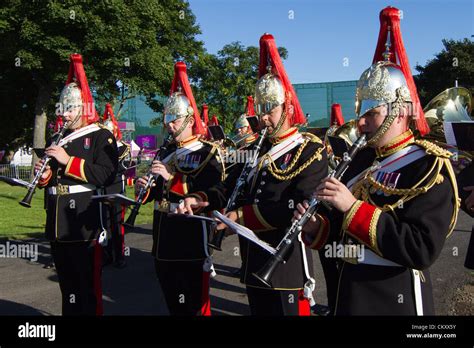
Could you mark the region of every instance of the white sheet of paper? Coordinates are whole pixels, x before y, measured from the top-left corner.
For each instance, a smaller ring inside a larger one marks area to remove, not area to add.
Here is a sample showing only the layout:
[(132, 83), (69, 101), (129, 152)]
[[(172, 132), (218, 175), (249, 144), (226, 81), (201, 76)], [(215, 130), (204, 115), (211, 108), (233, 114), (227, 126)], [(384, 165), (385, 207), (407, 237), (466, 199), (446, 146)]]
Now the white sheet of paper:
[(453, 130), (452, 126), (452, 122), (448, 122), (444, 121), (443, 124), (445, 135), (446, 141), (448, 145), (457, 146), (457, 144)]
[(135, 204), (136, 202), (128, 197), (122, 194), (108, 194), (104, 195), (94, 195), (90, 198), (93, 199), (99, 199), (102, 197), (108, 197), (123, 200), (130, 203), (131, 204)]
[(272, 255), (276, 253), (276, 249), (267, 243), (258, 238), (254, 232), (247, 228), (231, 220), (224, 215), (217, 211), (214, 211), (213, 214), (215, 217), (226, 225), (232, 230), (236, 233), (258, 245), (265, 250), (272, 254)]

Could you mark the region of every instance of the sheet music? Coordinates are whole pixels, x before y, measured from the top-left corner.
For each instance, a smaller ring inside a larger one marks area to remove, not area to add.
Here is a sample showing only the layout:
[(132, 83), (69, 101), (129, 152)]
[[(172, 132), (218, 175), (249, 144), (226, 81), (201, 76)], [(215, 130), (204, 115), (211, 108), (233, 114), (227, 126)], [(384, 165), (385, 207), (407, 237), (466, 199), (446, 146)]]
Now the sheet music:
[(245, 238), (260, 246), (262, 248), (272, 254), (272, 255), (276, 253), (276, 249), (267, 243), (258, 238), (254, 232), (247, 228), (231, 220), (224, 215), (217, 211), (214, 211), (213, 214), (216, 218), (228, 226), (231, 230)]
[(452, 122), (443, 121), (443, 126), (444, 128), (446, 141), (448, 145), (456, 146), (457, 148), (457, 143), (455, 137), (452, 125)]
[(117, 201), (116, 200), (124, 202), (123, 201), (127, 202), (131, 205), (134, 204), (132, 205), (136, 204), (136, 202), (128, 197), (122, 194), (107, 194), (105, 195), (94, 195), (90, 198), (92, 199), (109, 198), (110, 198), (115, 201)]
[(5, 176), (0, 176), (0, 181), (6, 182), (8, 184), (12, 186), (20, 186), (28, 188), (31, 187), (31, 184), (21, 179), (7, 177)]

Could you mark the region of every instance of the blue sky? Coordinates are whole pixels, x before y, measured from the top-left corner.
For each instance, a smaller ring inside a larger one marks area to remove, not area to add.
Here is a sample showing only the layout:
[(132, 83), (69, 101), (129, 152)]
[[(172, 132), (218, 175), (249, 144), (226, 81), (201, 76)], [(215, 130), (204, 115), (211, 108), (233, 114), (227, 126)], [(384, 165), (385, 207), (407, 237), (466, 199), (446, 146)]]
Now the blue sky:
[[(217, 53), (224, 45), (238, 40), (245, 46), (258, 46), (259, 37), (266, 32), (273, 34), (278, 45), (286, 47), (289, 52), (288, 59), (284, 63), (292, 83), (328, 82), (337, 81), (356, 80), (370, 64), (374, 52), (379, 30), (379, 11), (388, 5), (396, 7), (403, 11), (401, 26), (403, 38), (413, 73), (416, 63), (424, 65), (433, 55), (441, 50), (443, 38), (454, 39), (471, 38), (474, 33), (474, 0), (405, 0), (395, 1), (367, 0), (203, 0), (189, 0), (190, 6), (202, 31), (199, 39), (203, 41), (208, 52)], [(344, 66), (343, 62), (348, 62), (348, 66)]]

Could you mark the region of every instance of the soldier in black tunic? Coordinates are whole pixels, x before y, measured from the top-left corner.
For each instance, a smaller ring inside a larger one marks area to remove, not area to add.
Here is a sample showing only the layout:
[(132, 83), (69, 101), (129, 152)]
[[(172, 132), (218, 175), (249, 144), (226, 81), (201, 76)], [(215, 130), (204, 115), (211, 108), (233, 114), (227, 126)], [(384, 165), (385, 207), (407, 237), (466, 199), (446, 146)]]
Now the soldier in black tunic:
[[(110, 233), (110, 241), (104, 249), (105, 264), (113, 262), (114, 266), (118, 268), (123, 268), (126, 266), (125, 255), (125, 230), (123, 225), (126, 207), (119, 204), (108, 205), (106, 226)], [(130, 145), (122, 141), (122, 135), (120, 130), (111, 105), (107, 103), (105, 109), (102, 121), (104, 125), (114, 136), (117, 143), (118, 159), (119, 160), (117, 174), (112, 184), (105, 188), (105, 194), (126, 194), (126, 184), (125, 173), (130, 165), (131, 157)]]
[[(469, 216), (474, 217), (474, 162), (472, 162), (458, 174), (457, 179), (459, 188), (459, 192), (461, 200), (461, 207)], [(474, 226), (473, 226), (468, 246), (467, 245), (466, 257), (464, 262), (464, 266), (469, 269), (474, 270)]]
[[(66, 87), (61, 94), (60, 107), (67, 122), (69, 131), (57, 146), (49, 146), (45, 153), (53, 159), (40, 180), (40, 186), (47, 190), (47, 205), (46, 238), (51, 241), (51, 249), (59, 280), (62, 296), (62, 315), (102, 315), (101, 260), (102, 251), (98, 240), (100, 231), (99, 204), (91, 200), (91, 196), (98, 193), (101, 188), (111, 182), (115, 175), (117, 164), (117, 153), (115, 139), (109, 131), (98, 126), (98, 118), (84, 70), (81, 56), (73, 53)], [(42, 166), (42, 160), (34, 166), (37, 170)]]
[[(269, 136), (264, 140), (258, 160), (251, 172), (245, 189), (237, 203), (237, 209), (227, 213), (228, 217), (257, 233), (258, 237), (274, 247), (282, 240), (286, 229), (291, 223), (292, 213), (296, 203), (310, 196), (320, 182), (327, 174), (327, 160), (325, 148), (318, 137), (308, 133), (300, 133), (296, 126), (306, 123), (299, 101), (283, 67), (273, 36), (265, 33), (260, 40), (260, 58), (259, 79), (256, 86), (256, 110), (262, 123), (268, 128)], [(315, 281), (312, 277), (311, 254), (303, 243), (297, 242), (289, 254), (285, 264), (281, 264), (274, 274), (269, 289), (251, 274), (259, 270), (269, 259), (270, 254), (255, 244), (240, 238), (240, 250), (243, 260), (241, 280), (246, 286), (249, 303), (252, 315), (309, 315)], [(181, 212), (188, 212), (194, 208), (204, 206), (214, 209), (220, 209), (225, 207), (245, 163), (241, 163), (238, 170), (233, 170), (222, 184), (216, 185), (207, 191), (195, 193), (186, 199), (185, 206)], [(251, 145), (248, 150), (254, 149)]]
[[(369, 148), (357, 154), (340, 182), (334, 178), (324, 180), (316, 192), (317, 198), (332, 204), (332, 212), (323, 209), (304, 228), (303, 240), (316, 249), (329, 235), (337, 235), (340, 245), (333, 244), (332, 256), (340, 258), (339, 276), (335, 315), (433, 315), (434, 309), (431, 282), (428, 269), (438, 258), (447, 237), (453, 230), (457, 219), (458, 209), (457, 185), (449, 158), (451, 154), (434, 144), (422, 139), (416, 139), (409, 127), (411, 122), (421, 136), (428, 133), (429, 129), (423, 114), (403, 46), (399, 26), (399, 9), (388, 7), (381, 12), (381, 31), (373, 65), (363, 73), (358, 83), (356, 95), (356, 109), (359, 130), (367, 135)], [(306, 210), (300, 203), (294, 217), (298, 218)], [(390, 34), (395, 45), (390, 46), (390, 40), (383, 46)]]
[[(199, 137), (205, 133), (188, 80), (185, 63), (179, 62), (175, 64), (175, 73), (170, 96), (165, 106), (164, 121), (167, 130), (173, 137), (174, 141), (160, 157), (160, 161), (154, 161), (152, 165), (152, 173), (159, 177), (144, 202), (155, 201), (153, 225), (153, 243), (152, 254), (155, 260), (156, 271), (169, 311), (171, 315), (210, 315), (209, 284), (210, 277), (213, 272), (212, 260), (207, 245), (209, 230), (209, 224), (202, 220), (181, 215), (170, 215), (189, 192), (208, 190), (210, 186), (222, 180), (225, 173), (219, 151), (218, 145), (205, 141)], [(147, 181), (141, 177), (137, 182), (137, 188), (143, 187)]]

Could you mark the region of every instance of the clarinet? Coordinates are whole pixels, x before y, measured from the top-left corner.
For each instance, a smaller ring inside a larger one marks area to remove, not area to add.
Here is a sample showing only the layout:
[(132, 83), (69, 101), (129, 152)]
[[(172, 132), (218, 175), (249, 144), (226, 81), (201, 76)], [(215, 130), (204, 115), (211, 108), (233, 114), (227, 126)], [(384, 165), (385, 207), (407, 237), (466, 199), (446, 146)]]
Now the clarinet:
[[(260, 135), (260, 137), (253, 151), (253, 155), (250, 161), (247, 162), (242, 171), (237, 181), (231, 196), (230, 197), (225, 208), (225, 212), (231, 211), (235, 207), (237, 199), (241, 191), (244, 186), (249, 175), (252, 169), (252, 165), (254, 164), (257, 159), (264, 139), (267, 133), (268, 128), (264, 128)], [(212, 248), (220, 251), (222, 250), (221, 245), (225, 234), (225, 230), (218, 230), (214, 230), (212, 241), (208, 242), (208, 246)]]
[[(131, 213), (127, 219), (123, 224), (123, 226), (129, 229), (134, 229), (135, 222), (136, 218), (139, 213), (140, 207), (142, 206), (144, 197), (149, 189), (150, 189), (152, 185), (155, 180), (155, 176), (151, 172), (151, 167), (147, 174), (147, 182), (145, 186), (140, 188), (140, 190), (136, 199), (136, 203), (132, 209)], [(156, 160), (162, 160), (161, 156), (165, 151), (172, 139), (172, 135), (168, 135), (165, 139), (159, 150), (156, 153), (152, 161), (152, 162)]]
[[(291, 226), (288, 228), (284, 237), (276, 247), (276, 252), (258, 272), (253, 273), (253, 275), (268, 287), (271, 287), (271, 278), (278, 265), (285, 262), (285, 258), (290, 249), (300, 233), (303, 227), (310, 219), (316, 211), (322, 202), (314, 197), (309, 201), (309, 207), (300, 219), (294, 221)], [(353, 158), (359, 150), (365, 146), (366, 142), (366, 136), (362, 134), (351, 147), (346, 155), (331, 174), (327, 177), (333, 177), (339, 180), (344, 174)]]
[[(28, 191), (23, 200), (18, 203), (26, 208), (31, 208), (31, 202), (37, 186), (39, 182), (47, 167), (47, 166), (51, 159), (51, 157), (45, 154), (42, 158), (43, 162), (42, 166), (38, 172), (36, 172), (35, 176), (32, 181), (28, 186)], [(63, 137), (68, 127), (68, 122), (64, 122), (63, 126), (54, 139), (50, 146), (57, 146)]]

